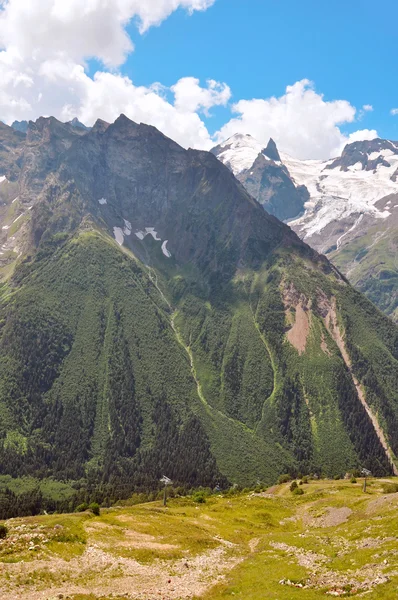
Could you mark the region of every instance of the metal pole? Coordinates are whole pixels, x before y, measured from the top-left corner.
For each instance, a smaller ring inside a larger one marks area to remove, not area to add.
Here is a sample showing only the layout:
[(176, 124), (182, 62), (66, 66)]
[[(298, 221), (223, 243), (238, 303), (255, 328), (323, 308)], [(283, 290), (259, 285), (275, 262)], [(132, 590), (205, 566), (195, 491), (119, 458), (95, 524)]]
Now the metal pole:
[(166, 494), (167, 487), (165, 484), (164, 489), (163, 504), (163, 506), (166, 506), (167, 505), (167, 501)]

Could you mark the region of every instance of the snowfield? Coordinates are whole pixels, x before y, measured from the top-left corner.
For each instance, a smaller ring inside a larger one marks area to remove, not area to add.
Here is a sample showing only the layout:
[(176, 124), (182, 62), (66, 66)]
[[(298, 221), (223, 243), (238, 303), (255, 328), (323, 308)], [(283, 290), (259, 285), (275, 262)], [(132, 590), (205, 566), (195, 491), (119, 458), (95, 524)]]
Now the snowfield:
[[(380, 150), (367, 153), (360, 148), (356, 153), (369, 161), (376, 161), (381, 158), (390, 165), (377, 164), (374, 170), (365, 170), (360, 160), (343, 170), (338, 166), (330, 168), (335, 159), (325, 161), (296, 159), (280, 151), (281, 163), (286, 166), (295, 185), (305, 185), (311, 197), (304, 206), (304, 213), (288, 221), (290, 225), (305, 239), (319, 233), (333, 221), (341, 221), (353, 215), (357, 215), (354, 225), (350, 224), (350, 231), (357, 227), (365, 214), (371, 214), (374, 218), (385, 219), (391, 215), (392, 206), (388, 205), (385, 210), (381, 210), (375, 205), (379, 200), (389, 195), (398, 193), (398, 180), (393, 182), (393, 176), (398, 169), (398, 156), (393, 149), (398, 147), (396, 143), (380, 140)], [(221, 153), (218, 148), (218, 158), (237, 175), (246, 170), (250, 169), (265, 146), (249, 135), (236, 134), (221, 144)], [(338, 240), (339, 246), (348, 232), (348, 230)], [(384, 146), (389, 144), (390, 148), (381, 148)]]
[(285, 154), (281, 154), (282, 161), (286, 166), (296, 185), (305, 185), (310, 193), (310, 199), (305, 205), (305, 213), (297, 219), (289, 222), (292, 227), (300, 227), (305, 234), (304, 239), (322, 231), (332, 221), (341, 220), (357, 213), (364, 214), (371, 214), (376, 218), (384, 219), (392, 215), (388, 210), (380, 211), (375, 205), (377, 201), (390, 194), (398, 193), (398, 183), (390, 180), (398, 166), (398, 155), (393, 155), (390, 150), (383, 150), (379, 153), (373, 152), (370, 156), (372, 161), (380, 156), (387, 159), (391, 166), (387, 167), (379, 164), (375, 172), (363, 170), (360, 161), (343, 172), (338, 166), (332, 169), (327, 168), (334, 161), (300, 161)]

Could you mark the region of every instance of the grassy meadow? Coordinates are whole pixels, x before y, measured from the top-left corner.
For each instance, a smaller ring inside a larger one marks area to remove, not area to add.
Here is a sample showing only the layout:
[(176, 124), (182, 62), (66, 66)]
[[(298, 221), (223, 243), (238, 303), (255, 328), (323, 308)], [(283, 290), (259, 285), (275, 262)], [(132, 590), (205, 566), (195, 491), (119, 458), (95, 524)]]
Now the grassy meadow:
[(398, 597), (398, 493), (385, 493), (395, 488), (385, 480), (370, 479), (364, 494), (362, 480), (352, 483), (348, 480), (320, 480), (301, 485), (302, 495), (292, 495), (289, 482), (260, 493), (250, 492), (203, 497), (199, 495), (169, 500), (167, 508), (159, 502), (103, 509), (98, 517), (88, 512), (9, 519), (6, 523), (9, 535), (0, 541), (0, 597), (4, 600), (54, 600), (58, 598), (78, 600), (107, 600), (118, 598), (149, 600), (160, 598), (167, 600), (188, 599), (217, 600), (237, 598), (244, 600), (308, 600), (332, 597), (363, 597), (369, 600), (392, 600)]

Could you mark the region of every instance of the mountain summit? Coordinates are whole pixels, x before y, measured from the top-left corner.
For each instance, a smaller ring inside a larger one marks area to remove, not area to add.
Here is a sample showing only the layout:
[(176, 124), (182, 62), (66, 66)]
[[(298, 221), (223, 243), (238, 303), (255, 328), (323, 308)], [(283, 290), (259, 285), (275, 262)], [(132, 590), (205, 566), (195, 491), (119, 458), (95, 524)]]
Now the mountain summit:
[[(363, 465), (376, 474), (391, 474), (398, 449), (397, 363), (398, 357), (398, 329), (350, 285), (328, 261), (304, 243), (289, 227), (267, 213), (244, 189), (230, 170), (210, 153), (184, 149), (154, 128), (133, 122), (121, 115), (112, 125), (99, 120), (89, 131), (45, 117), (29, 123), (26, 135), (5, 127), (0, 130), (2, 141), (0, 197), (2, 298), (0, 309), (0, 473), (87, 482), (105, 494), (128, 494), (130, 490), (154, 488), (163, 474), (186, 485), (251, 484), (258, 480), (270, 483), (282, 472), (316, 472), (332, 476)], [(255, 159), (281, 169), (276, 160), (266, 159), (260, 150)]]
[(304, 204), (309, 198), (308, 192), (305, 186), (297, 185), (293, 182), (285, 165), (281, 163), (279, 152), (274, 141), (270, 139), (265, 149), (250, 135), (236, 134), (220, 145), (213, 148), (211, 152), (222, 162), (232, 170), (235, 175), (252, 196), (256, 198), (266, 211), (282, 220), (287, 220), (297, 216), (304, 210)]

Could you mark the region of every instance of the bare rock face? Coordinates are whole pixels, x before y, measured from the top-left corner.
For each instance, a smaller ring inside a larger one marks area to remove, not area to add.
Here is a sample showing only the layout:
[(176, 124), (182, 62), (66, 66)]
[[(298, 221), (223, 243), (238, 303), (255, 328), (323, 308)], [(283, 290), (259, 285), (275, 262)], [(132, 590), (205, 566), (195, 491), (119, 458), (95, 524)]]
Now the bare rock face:
[(11, 126), (14, 130), (24, 133), (26, 133), (28, 128), (28, 121), (24, 120), (22, 121), (14, 121)]
[[(327, 169), (334, 169), (339, 167), (342, 171), (346, 171), (351, 167), (357, 164), (361, 164), (363, 170), (372, 171), (376, 169), (379, 164), (387, 167), (391, 166), (386, 157), (382, 155), (382, 151), (388, 151), (393, 155), (398, 155), (398, 143), (378, 138), (371, 140), (359, 141), (346, 145), (341, 156), (336, 159), (326, 166)], [(373, 159), (372, 154), (379, 154)]]
[[(212, 153), (184, 149), (151, 126), (134, 123), (122, 114), (112, 125), (99, 120), (92, 129), (85, 129), (73, 123), (62, 123), (52, 117), (30, 122), (26, 136), (4, 126), (4, 142), (18, 144), (17, 160), (7, 168), (19, 173), (15, 194), (17, 214), (23, 222), (29, 215), (29, 225), (17, 230), (11, 241), (21, 255), (37, 247), (46, 236), (62, 231), (73, 231), (87, 217), (104, 225), (109, 232), (146, 262), (153, 261), (143, 240), (149, 230), (154, 230), (154, 240), (162, 240), (164, 257), (172, 257), (180, 264), (192, 262), (201, 269), (230, 275), (238, 265), (259, 263), (280, 243), (300, 247), (304, 253), (311, 252), (290, 229), (262, 209)], [(282, 216), (289, 216), (281, 204), (289, 198), (289, 190), (299, 198), (305, 197), (291, 183), (285, 168), (259, 154), (257, 169), (259, 181), (253, 181), (253, 187), (259, 185), (264, 192), (263, 201)], [(268, 183), (273, 182), (273, 193), (269, 194)], [(3, 243), (10, 242), (4, 229)], [(9, 227), (14, 223), (5, 219), (4, 226)]]
[(259, 154), (251, 169), (240, 174), (238, 178), (251, 195), (255, 197), (262, 205), (266, 211), (280, 219), (285, 221), (297, 217), (304, 210), (304, 204), (309, 198), (308, 191), (305, 186), (296, 186), (293, 182), (286, 167), (271, 160), (267, 160), (264, 154)]
[(265, 156), (274, 161), (279, 162), (281, 161), (281, 159), (275, 142), (271, 137), (266, 147), (262, 152)]
[(253, 197), (254, 196), (267, 212), (282, 220), (287, 220), (297, 217), (303, 212), (304, 204), (310, 197), (304, 185), (296, 186), (289, 173), (288, 169), (282, 163), (276, 144), (271, 137), (265, 149), (249, 135), (244, 136), (237, 134), (222, 144), (214, 148), (212, 152), (233, 171), (235, 175)]

